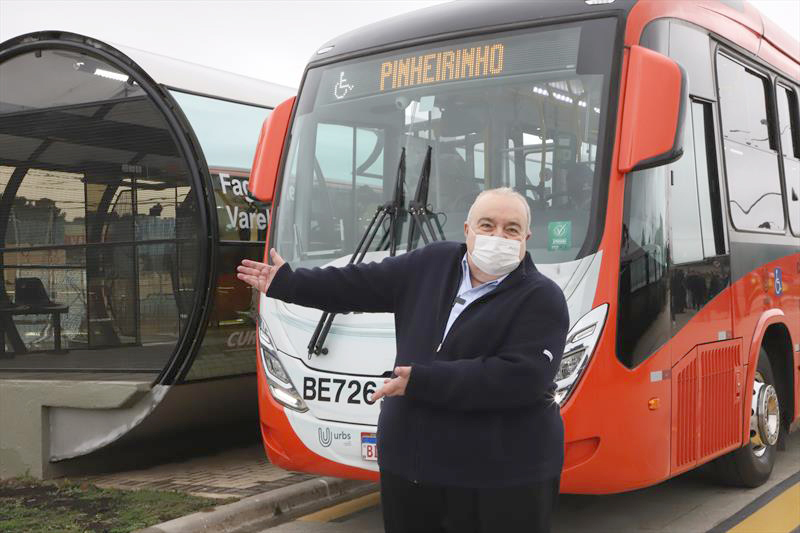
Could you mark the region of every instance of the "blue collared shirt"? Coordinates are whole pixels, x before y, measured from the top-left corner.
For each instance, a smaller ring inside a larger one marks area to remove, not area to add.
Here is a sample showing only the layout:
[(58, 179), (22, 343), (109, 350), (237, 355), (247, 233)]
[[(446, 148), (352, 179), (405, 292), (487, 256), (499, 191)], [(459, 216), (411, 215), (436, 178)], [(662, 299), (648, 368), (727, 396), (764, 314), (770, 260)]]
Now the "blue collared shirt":
[(460, 314), (474, 301), (480, 297), (490, 292), (504, 280), (508, 274), (494, 280), (472, 287), (467, 257), (465, 253), (462, 259), (462, 269), (461, 280), (456, 299), (451, 310), (442, 339), (443, 342), (452, 325)]

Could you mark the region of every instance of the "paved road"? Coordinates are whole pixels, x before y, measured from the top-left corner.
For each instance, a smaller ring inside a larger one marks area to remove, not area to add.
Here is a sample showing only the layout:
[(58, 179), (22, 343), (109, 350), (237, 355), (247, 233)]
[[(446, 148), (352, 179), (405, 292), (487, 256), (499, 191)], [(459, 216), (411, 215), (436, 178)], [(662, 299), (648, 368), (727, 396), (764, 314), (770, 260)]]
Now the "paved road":
[[(786, 533), (800, 531), (800, 430), (789, 436), (787, 450), (779, 453), (775, 470), (770, 482), (756, 489), (738, 489), (713, 485), (696, 473), (690, 473), (649, 488), (623, 494), (605, 496), (561, 495), (554, 525), (555, 533), (698, 533), (731, 531), (737, 533)], [(374, 494), (332, 507), (265, 531), (269, 533), (383, 533), (378, 496)]]

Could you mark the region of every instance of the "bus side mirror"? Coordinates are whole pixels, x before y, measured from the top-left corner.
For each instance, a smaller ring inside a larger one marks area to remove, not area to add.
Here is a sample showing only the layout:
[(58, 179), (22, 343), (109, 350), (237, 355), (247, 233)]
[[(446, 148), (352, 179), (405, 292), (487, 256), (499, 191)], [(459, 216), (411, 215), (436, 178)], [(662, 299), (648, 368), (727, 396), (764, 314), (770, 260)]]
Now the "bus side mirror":
[(282, 155), (291, 115), (296, 97), (292, 97), (279, 104), (265, 120), (261, 131), (256, 149), (255, 156), (248, 185), (248, 189), (257, 200), (267, 203), (272, 203), (274, 197), (278, 171)]
[(663, 165), (678, 159), (683, 153), (682, 135), (686, 101), (687, 81), (685, 71), (673, 60), (654, 51), (634, 44), (627, 53), (628, 61), (618, 164), (620, 172), (624, 174), (633, 171)]

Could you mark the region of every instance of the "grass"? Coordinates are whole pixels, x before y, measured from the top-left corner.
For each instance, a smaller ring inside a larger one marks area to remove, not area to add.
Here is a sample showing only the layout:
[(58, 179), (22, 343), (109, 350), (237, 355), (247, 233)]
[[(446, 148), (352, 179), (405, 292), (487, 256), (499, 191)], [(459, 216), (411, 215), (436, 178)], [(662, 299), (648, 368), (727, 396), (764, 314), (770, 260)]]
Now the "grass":
[(150, 490), (130, 490), (102, 489), (92, 485), (65, 480), (43, 482), (27, 477), (0, 481), (0, 532), (94, 532), (125, 533), (198, 511), (211, 511), (215, 506), (235, 501), (235, 499), (221, 500), (197, 497), (182, 493)]

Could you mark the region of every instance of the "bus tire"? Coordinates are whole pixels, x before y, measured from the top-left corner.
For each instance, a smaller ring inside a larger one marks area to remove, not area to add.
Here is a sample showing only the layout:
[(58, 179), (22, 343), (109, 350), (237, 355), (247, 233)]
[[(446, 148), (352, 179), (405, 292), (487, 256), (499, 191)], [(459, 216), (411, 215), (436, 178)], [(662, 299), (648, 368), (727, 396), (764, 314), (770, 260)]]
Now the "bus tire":
[[(752, 488), (760, 486), (768, 480), (773, 469), (777, 453), (777, 441), (770, 444), (761, 442), (753, 443), (754, 430), (750, 430), (751, 441), (745, 446), (720, 457), (710, 463), (709, 468), (711, 474), (717, 481), (726, 485)], [(762, 383), (766, 386), (775, 387), (775, 379), (766, 350), (761, 346), (752, 392), (748, 399), (756, 393), (756, 389)], [(778, 410), (777, 417), (778, 421), (776, 430), (780, 435), (780, 414)], [(775, 399), (777, 410), (779, 408)]]

